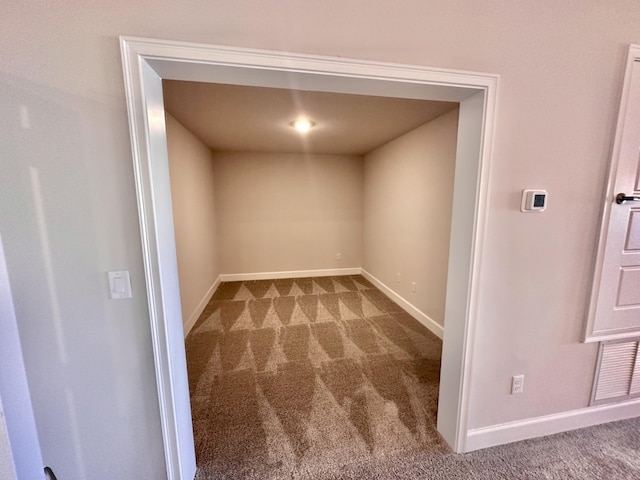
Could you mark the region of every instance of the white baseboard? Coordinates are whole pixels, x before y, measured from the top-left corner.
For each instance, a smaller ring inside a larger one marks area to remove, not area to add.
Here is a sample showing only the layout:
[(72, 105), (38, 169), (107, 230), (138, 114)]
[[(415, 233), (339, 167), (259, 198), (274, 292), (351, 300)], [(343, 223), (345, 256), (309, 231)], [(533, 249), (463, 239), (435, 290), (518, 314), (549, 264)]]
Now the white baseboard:
[(207, 292), (203, 298), (195, 308), (187, 320), (184, 324), (184, 337), (186, 337), (193, 327), (201, 314), (217, 289), (220, 284), (222, 280), (222, 275), (219, 275)]
[(401, 307), (409, 314), (429, 330), (441, 339), (443, 338), (444, 328), (419, 309), (388, 287), (375, 277), (362, 268), (362, 275)]
[(301, 278), (308, 277), (340, 276), (343, 275), (359, 275), (362, 270), (359, 266), (354, 268), (332, 269), (309, 270), (293, 271), (268, 272), (252, 273), (230, 274), (224, 274), (220, 275), (221, 281), (227, 282), (232, 281), (268, 280), (273, 279)]
[(467, 436), (465, 452), (469, 452), (480, 449), (559, 433), (577, 429), (640, 416), (640, 399), (627, 402), (596, 406), (555, 414), (481, 428), (469, 430)]

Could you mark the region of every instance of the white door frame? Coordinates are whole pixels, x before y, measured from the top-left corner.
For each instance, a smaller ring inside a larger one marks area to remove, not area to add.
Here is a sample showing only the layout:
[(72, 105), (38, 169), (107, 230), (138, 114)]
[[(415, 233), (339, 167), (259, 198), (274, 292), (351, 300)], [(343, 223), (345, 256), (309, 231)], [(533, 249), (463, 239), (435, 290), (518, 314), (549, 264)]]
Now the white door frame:
[(18, 328), (2, 239), (0, 234), (0, 349), (2, 356), (0, 363), (0, 411), (4, 410), (4, 420), (6, 424), (6, 431), (11, 452), (14, 474), (14, 479), (44, 479), (44, 465), (33, 410)]
[(438, 430), (457, 453), (466, 451), (471, 372), (477, 315), (489, 187), (489, 172), (498, 80), (496, 75), (347, 59), (129, 37), (121, 37), (121, 47), (133, 157), (150, 320), (168, 480), (191, 480), (196, 471), (182, 324), (170, 190), (162, 84), (163, 79), (201, 81), (246, 85), (460, 102), (449, 263), (438, 418)]
[(596, 323), (596, 314), (604, 308), (613, 308), (613, 305), (599, 305), (599, 299), (600, 289), (604, 287), (602, 280), (607, 242), (612, 211), (616, 194), (620, 193), (615, 190), (617, 181), (621, 152), (627, 117), (627, 109), (632, 88), (632, 77), (635, 63), (640, 61), (640, 45), (631, 44), (628, 51), (625, 71), (613, 147), (609, 169), (607, 188), (603, 199), (601, 220), (597, 254), (594, 268), (591, 294), (588, 314), (584, 330), (584, 342), (595, 342), (637, 337), (638, 331), (624, 332), (598, 331)]

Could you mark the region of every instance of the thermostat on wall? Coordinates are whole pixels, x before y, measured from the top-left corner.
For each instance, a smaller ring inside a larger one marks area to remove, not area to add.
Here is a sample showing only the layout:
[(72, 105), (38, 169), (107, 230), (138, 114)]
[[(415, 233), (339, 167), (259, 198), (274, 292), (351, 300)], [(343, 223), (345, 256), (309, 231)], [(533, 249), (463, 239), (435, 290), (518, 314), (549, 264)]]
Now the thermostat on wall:
[(546, 207), (548, 193), (544, 190), (534, 190), (528, 189), (522, 191), (521, 212), (540, 212), (544, 211)]

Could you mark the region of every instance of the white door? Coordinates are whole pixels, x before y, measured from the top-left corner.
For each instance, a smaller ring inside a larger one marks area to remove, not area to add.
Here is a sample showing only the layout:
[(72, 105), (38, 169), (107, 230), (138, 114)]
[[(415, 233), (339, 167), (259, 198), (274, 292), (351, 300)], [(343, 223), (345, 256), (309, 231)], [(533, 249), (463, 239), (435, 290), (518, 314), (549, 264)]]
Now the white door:
[(594, 279), (590, 312), (585, 335), (585, 341), (595, 341), (636, 336), (640, 336), (640, 46), (631, 46), (623, 90), (611, 166), (610, 177)]

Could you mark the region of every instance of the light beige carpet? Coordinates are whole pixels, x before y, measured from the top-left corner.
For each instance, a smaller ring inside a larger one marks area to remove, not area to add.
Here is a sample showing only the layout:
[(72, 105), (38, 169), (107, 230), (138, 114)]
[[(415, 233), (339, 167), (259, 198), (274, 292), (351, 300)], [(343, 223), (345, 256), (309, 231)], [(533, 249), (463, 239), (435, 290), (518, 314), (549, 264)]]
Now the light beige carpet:
[(453, 454), (435, 431), (441, 342), (360, 276), (222, 283), (186, 340), (198, 473), (197, 480), (228, 479), (469, 479), (485, 480), (539, 479), (640, 480), (640, 419), (634, 419), (460, 455)]

